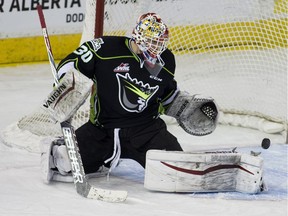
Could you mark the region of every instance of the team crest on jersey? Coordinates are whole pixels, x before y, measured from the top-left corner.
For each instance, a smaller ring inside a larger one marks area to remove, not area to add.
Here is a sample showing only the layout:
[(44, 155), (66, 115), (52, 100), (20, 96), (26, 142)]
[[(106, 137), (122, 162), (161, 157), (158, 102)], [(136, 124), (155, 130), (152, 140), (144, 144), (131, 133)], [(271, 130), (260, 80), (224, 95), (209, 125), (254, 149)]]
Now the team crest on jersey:
[(158, 91), (159, 87), (158, 85), (152, 87), (147, 83), (145, 84), (141, 81), (139, 81), (135, 78), (132, 79), (128, 73), (124, 75), (118, 73), (116, 76), (118, 81), (119, 93), (119, 100), (122, 107), (129, 112), (135, 112), (139, 113), (141, 112), (146, 108), (149, 101), (156, 92)]
[(128, 63), (122, 63), (114, 69), (114, 72), (128, 72), (130, 69), (130, 67)]
[(101, 48), (101, 44), (104, 44), (104, 42), (102, 38), (98, 38), (91, 40), (91, 43), (95, 52), (99, 50)]

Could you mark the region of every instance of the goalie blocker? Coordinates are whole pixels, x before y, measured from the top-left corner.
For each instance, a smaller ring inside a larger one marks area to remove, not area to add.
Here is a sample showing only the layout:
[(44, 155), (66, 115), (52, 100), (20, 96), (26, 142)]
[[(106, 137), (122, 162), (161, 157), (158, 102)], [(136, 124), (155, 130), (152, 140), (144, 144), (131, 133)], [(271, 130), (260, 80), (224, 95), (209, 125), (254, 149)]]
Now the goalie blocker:
[(146, 161), (145, 176), (144, 187), (150, 190), (166, 192), (222, 192), (235, 191), (244, 193), (253, 194), (266, 190), (262, 177), (263, 171), (262, 169), (263, 161), (262, 157), (232, 152), (198, 153), (180, 152), (177, 151), (171, 152), (159, 150), (150, 150), (147, 152)]
[(75, 113), (83, 104), (90, 93), (92, 84), (91, 80), (86, 77), (78, 71), (71, 66), (68, 71), (65, 75), (60, 81), (59, 85), (57, 85), (44, 101), (42, 107), (46, 111), (47, 111), (51, 118), (59, 122), (63, 122), (71, 118)]

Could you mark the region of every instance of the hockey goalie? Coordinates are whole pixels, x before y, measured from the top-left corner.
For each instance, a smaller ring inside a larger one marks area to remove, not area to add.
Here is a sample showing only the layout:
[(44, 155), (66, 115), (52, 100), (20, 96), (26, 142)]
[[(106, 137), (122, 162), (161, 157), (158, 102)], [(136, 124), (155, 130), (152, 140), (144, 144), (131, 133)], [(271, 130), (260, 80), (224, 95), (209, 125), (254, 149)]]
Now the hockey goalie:
[[(262, 159), (258, 157), (240, 154), (235, 152), (225, 153), (194, 153), (184, 152), (176, 137), (168, 131), (165, 123), (159, 116), (166, 115), (174, 117), (182, 128), (188, 133), (195, 136), (203, 136), (212, 133), (217, 126), (218, 108), (213, 98), (195, 94), (191, 94), (180, 90), (174, 77), (176, 65), (173, 53), (167, 47), (169, 36), (169, 29), (158, 14), (148, 13), (139, 17), (130, 37), (104, 36), (84, 43), (60, 62), (57, 68), (59, 83), (44, 102), (43, 107), (55, 120), (61, 123), (71, 118), (76, 111), (90, 94), (90, 113), (89, 120), (75, 131), (85, 173), (92, 175), (104, 169), (110, 171), (117, 166), (120, 158), (128, 158), (136, 161), (145, 168), (145, 187), (150, 190), (174, 192), (197, 192), (238, 191), (248, 193), (256, 193), (261, 190), (262, 180)], [(75, 177), (71, 173), (71, 165), (64, 139), (60, 137), (52, 140), (44, 140), (41, 144), (41, 160), (44, 182), (57, 181), (72, 182)]]

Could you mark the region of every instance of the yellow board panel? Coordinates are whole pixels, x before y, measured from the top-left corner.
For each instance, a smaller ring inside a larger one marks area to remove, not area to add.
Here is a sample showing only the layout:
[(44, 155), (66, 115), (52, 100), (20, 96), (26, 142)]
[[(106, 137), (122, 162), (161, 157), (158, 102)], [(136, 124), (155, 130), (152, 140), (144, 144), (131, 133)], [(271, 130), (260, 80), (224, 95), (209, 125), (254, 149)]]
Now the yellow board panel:
[[(181, 26), (170, 28), (171, 38), (170, 36), (169, 48), (177, 54), (185, 54), (189, 53), (193, 54), (209, 52), (211, 53), (218, 52), (236, 50), (270, 49), (278, 47), (287, 48), (287, 42), (288, 28), (287, 30), (288, 21), (287, 17), (282, 19), (278, 19), (260, 20), (252, 22), (237, 22), (218, 24), (209, 24), (185, 26)], [(173, 37), (173, 35), (177, 35), (177, 37)]]
[[(45, 44), (43, 36), (38, 36), (36, 37), (18, 38), (14, 38), (0, 39), (0, 64), (21, 63), (25, 62), (46, 61), (48, 60)], [(81, 34), (71, 34), (69, 35), (53, 35), (49, 36), (50, 41), (52, 48), (52, 50), (55, 60), (61, 59), (78, 47), (81, 38)]]
[[(204, 53), (208, 52), (211, 53), (227, 51), (240, 50), (273, 49), (278, 47), (287, 49), (288, 21), (286, 17), (281, 19), (272, 19), (242, 22), (235, 22), (219, 24), (211, 24), (195, 25), (171, 27), (170, 30), (170, 37), (169, 48), (176, 54), (191, 54)], [(0, 64), (24, 62), (46, 61), (48, 59), (43, 36), (37, 37), (0, 39)], [(50, 36), (50, 40), (55, 60), (61, 59), (78, 47), (81, 38), (81, 34), (73, 34), (71, 35), (54, 35)], [(105, 35), (125, 35), (125, 31), (119, 31), (117, 32), (104, 32)]]
[[(234, 22), (218, 24), (188, 25), (190, 26), (178, 26), (169, 28), (170, 35), (169, 48), (176, 54), (184, 54), (211, 53), (238, 50), (245, 50), (268, 49), (277, 48), (275, 47), (287, 48), (288, 22), (287, 17), (282, 19), (276, 19), (258, 20), (246, 22)], [(123, 36), (127, 34), (124, 30), (117, 30), (119, 31), (104, 32), (104, 35), (116, 35)]]
[(281, 14), (286, 13), (287, 15), (288, 11), (288, 0), (274, 0), (275, 4), (274, 5), (274, 13), (277, 14)]

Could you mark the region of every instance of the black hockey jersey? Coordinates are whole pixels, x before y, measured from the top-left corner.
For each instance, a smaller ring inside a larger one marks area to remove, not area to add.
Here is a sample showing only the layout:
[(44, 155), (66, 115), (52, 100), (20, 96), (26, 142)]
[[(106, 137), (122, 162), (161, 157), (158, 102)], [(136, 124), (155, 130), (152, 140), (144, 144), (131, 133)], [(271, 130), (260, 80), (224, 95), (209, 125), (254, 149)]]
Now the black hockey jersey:
[(147, 123), (158, 117), (160, 113), (164, 111), (165, 106), (168, 106), (172, 101), (177, 91), (177, 84), (174, 79), (175, 63), (174, 56), (170, 50), (165, 50), (161, 56), (165, 64), (157, 76), (151, 74), (145, 67), (141, 67), (141, 58), (137, 55), (129, 48), (130, 38), (126, 37), (104, 36), (84, 43), (60, 62), (58, 69), (64, 66), (66, 63), (73, 62), (75, 68), (88, 77), (93, 80), (94, 84), (90, 101), (91, 105), (90, 116), (90, 121), (95, 124), (108, 128), (122, 128), (131, 127)]

